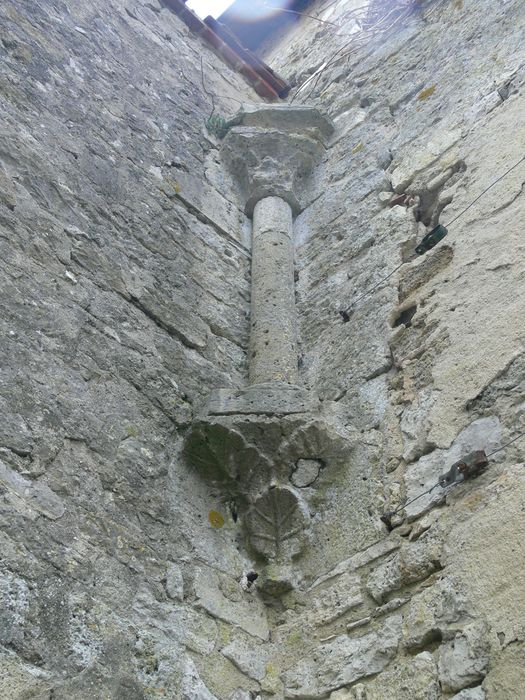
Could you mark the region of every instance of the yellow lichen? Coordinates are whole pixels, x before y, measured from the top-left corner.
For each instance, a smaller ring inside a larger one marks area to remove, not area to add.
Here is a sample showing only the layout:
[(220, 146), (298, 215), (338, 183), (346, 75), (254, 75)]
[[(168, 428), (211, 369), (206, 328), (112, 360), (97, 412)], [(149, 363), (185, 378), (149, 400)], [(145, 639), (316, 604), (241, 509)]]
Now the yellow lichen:
[(225, 522), (224, 516), (220, 512), (213, 510), (211, 510), (208, 515), (208, 519), (212, 527), (218, 529), (222, 528), (224, 526)]
[(360, 142), (352, 149), (351, 153), (354, 154), (355, 154), (363, 150), (364, 146), (362, 142)]
[(424, 100), (433, 95), (437, 87), (438, 86), (434, 85), (428, 88), (427, 88), (420, 92), (418, 96), (418, 100)]

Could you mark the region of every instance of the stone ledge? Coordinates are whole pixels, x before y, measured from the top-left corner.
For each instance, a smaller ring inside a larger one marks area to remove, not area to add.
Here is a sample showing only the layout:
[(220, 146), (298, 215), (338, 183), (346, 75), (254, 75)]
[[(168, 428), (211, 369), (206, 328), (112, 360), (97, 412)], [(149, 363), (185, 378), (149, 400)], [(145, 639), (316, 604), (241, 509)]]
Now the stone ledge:
[(240, 414), (263, 415), (285, 415), (303, 413), (316, 413), (319, 409), (319, 399), (303, 388), (295, 385), (291, 385), (275, 382), (254, 385), (239, 391), (233, 391), (229, 389), (218, 389), (211, 394), (206, 411), (210, 415), (231, 415)]

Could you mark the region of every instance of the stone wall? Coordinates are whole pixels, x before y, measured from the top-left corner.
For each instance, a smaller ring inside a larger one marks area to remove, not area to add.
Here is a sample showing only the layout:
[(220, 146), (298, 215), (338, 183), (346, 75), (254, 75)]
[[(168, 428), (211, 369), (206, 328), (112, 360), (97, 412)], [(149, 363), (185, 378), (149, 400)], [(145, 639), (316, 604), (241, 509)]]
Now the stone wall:
[(233, 620), (264, 639), (268, 634), (262, 606), (256, 599), (227, 603), (249, 563), (238, 552), (234, 528), (213, 529), (207, 515), (215, 510), (232, 525), (226, 504), (178, 457), (184, 432), (197, 406), (213, 386), (237, 385), (244, 380), (249, 301), (249, 256), (246, 219), (232, 198), (230, 181), (217, 163), (217, 142), (203, 126), (213, 108), (202, 86), (200, 60), (202, 55), (207, 92), (214, 93), (218, 113), (236, 112), (239, 100), (256, 101), (253, 91), (167, 10), (155, 2), (54, 1), (0, 3), (0, 190), (2, 353), (0, 452), (2, 572), (0, 582), (1, 616), (0, 699), (208, 698), (192, 659), (198, 657), (211, 690), (226, 696), (247, 682), (218, 650)]
[[(317, 81), (290, 95), (295, 105), (307, 100), (333, 119), (336, 129), (317, 188), (323, 195), (296, 220), (297, 293), (302, 327), (303, 380), (336, 406), (337, 421), (361, 430), (362, 442), (347, 470), (328, 490), (315, 541), (302, 561), (310, 587), (300, 594), (277, 631), (284, 646), (292, 637), (301, 651), (282, 658), (284, 697), (345, 699), (458, 698), (509, 700), (522, 693), (525, 621), (523, 565), (524, 439), (493, 455), (485, 474), (446, 493), (439, 487), (393, 518), (394, 532), (381, 536), (381, 512), (396, 509), (433, 485), (462, 456), (474, 449), (495, 450), (523, 431), (523, 273), (524, 161), (449, 227), (448, 237), (424, 256), (414, 254), (415, 245), (437, 222), (447, 225), (492, 182), (525, 155), (524, 1), (488, 2), (424, 2), (403, 25), (328, 66)], [(315, 15), (341, 25), (341, 29), (304, 18), (286, 44), (264, 58), (298, 86), (347, 44), (351, 11), (362, 2), (320, 4)], [(346, 323), (337, 312), (350, 307)], [(381, 283), (403, 261), (401, 269)]]
[[(295, 565), (295, 589), (270, 598), (246, 574), (261, 571), (261, 562), (247, 552), (234, 500), (186, 464), (181, 452), (187, 429), (213, 388), (244, 386), (247, 379), (250, 225), (215, 138), (204, 129), (213, 92), (220, 113), (231, 113), (257, 96), (164, 8), (155, 2), (9, 2), (1, 6), (0, 205), (4, 362), (0, 451), (2, 575), (0, 698), (54, 700), (168, 698), (178, 700), (327, 700), (436, 700), (515, 700), (525, 683), (524, 534), (525, 480), (523, 439), (496, 453), (482, 476), (447, 491), (438, 488), (393, 516), (391, 533), (379, 517), (434, 485), (452, 463), (473, 449), (497, 450), (523, 431), (523, 235), (525, 162), (477, 201), (431, 252), (417, 258), (413, 247), (437, 221), (446, 225), (525, 152), (524, 102), (524, 0), (426, 2), (401, 26), (327, 68), (309, 98), (337, 127), (315, 182), (318, 197), (295, 221), (296, 296), (300, 322), (302, 382), (322, 399), (334, 427), (358, 438), (349, 459), (333, 473), (322, 473), (310, 503), (311, 539)], [(331, 26), (305, 18), (267, 59), (275, 70), (300, 83), (348, 40)], [(335, 3), (319, 16), (343, 24), (350, 4)], [(353, 304), (346, 323), (338, 313)]]

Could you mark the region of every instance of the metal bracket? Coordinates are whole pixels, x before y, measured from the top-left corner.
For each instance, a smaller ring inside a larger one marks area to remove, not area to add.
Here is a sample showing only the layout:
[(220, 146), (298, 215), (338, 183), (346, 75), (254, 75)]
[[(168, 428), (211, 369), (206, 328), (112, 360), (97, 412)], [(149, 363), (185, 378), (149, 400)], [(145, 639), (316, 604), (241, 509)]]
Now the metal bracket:
[(485, 469), (488, 464), (488, 458), (483, 450), (477, 450), (468, 454), (452, 465), (449, 471), (439, 477), (439, 485), (444, 488), (453, 484), (460, 483), (471, 478), (475, 478)]

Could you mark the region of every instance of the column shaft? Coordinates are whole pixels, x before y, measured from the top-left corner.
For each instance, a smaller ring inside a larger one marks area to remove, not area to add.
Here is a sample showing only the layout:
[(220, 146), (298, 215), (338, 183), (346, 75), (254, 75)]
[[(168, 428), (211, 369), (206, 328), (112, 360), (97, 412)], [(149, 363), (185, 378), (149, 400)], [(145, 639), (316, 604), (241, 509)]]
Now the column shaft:
[(250, 347), (250, 384), (275, 381), (297, 384), (297, 341), (294, 278), (294, 255), (292, 213), (290, 205), (280, 197), (270, 196), (258, 201), (254, 208), (253, 219), (252, 248), (251, 326)]

